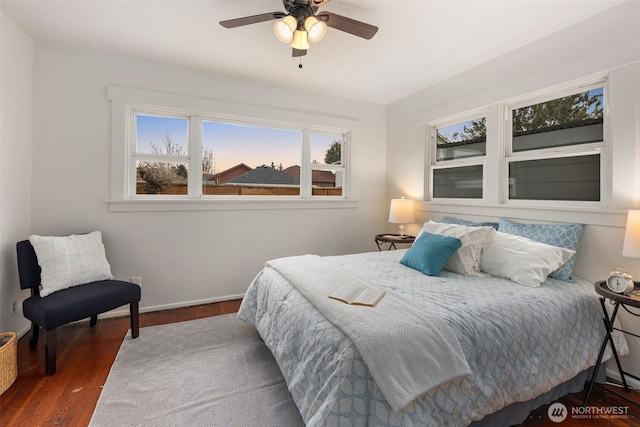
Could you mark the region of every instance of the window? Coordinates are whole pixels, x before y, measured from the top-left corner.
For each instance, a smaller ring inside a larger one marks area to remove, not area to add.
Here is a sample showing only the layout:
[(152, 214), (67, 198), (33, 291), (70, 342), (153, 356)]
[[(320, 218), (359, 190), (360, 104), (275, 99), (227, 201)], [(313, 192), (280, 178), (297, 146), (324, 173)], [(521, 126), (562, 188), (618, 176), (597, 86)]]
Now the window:
[(446, 127), (436, 128), (436, 143), (437, 161), (459, 159), (469, 157), (484, 156), (486, 153), (486, 117), (483, 118), (447, 126)]
[(131, 110), (132, 133), (134, 137), (129, 170), (134, 184), (129, 192), (133, 197), (176, 198), (218, 198), (242, 196), (268, 197), (273, 196), (307, 198), (326, 196), (343, 197), (346, 177), (346, 133), (314, 131), (310, 128), (281, 125), (266, 125), (241, 121), (223, 120), (201, 115), (178, 114), (154, 108), (137, 107)]
[(357, 119), (332, 115), (328, 116), (305, 111), (267, 107), (115, 86), (107, 86), (107, 98), (111, 104), (111, 174), (109, 207), (111, 211), (171, 211), (334, 208), (347, 209), (357, 208), (357, 194), (350, 192), (350, 148), (358, 136), (361, 124)]
[(512, 141), (512, 152), (519, 152), (547, 148), (567, 146), (603, 141), (604, 105), (604, 91), (603, 86), (592, 90), (571, 95), (532, 105), (512, 109), (511, 115)]
[(590, 202), (601, 202), (602, 151), (605, 145), (605, 105), (604, 86), (598, 85), (585, 90), (569, 91), (567, 95), (558, 96), (539, 102), (509, 107), (508, 111), (510, 123), (509, 139), (510, 143), (507, 157), (508, 171), (508, 200), (532, 200)]
[(433, 198), (472, 198), (481, 199), (483, 196), (483, 165), (475, 165), (473, 166), (467, 166), (438, 169), (434, 169), (433, 174), (433, 179), (434, 183), (433, 190)]
[(135, 114), (135, 121), (136, 136), (135, 141), (135, 148), (133, 156), (136, 178), (135, 194), (163, 194), (186, 195), (189, 164), (188, 141), (189, 118), (181, 117), (165, 117), (142, 114)]
[(261, 196), (300, 196), (300, 162), (302, 158), (302, 131), (229, 123), (206, 120), (202, 123), (203, 147), (203, 173), (202, 194), (206, 196), (240, 196), (244, 195)]
[(600, 154), (573, 156), (549, 159), (514, 161), (509, 163), (509, 200), (545, 200), (594, 201), (600, 201), (601, 197), (600, 190)]
[(470, 199), (483, 199), (484, 159), (486, 152), (486, 116), (463, 121), (447, 122), (432, 127), (432, 139), (435, 143), (435, 160), (431, 168), (432, 198)]
[(311, 147), (311, 174), (312, 196), (342, 196), (345, 177), (345, 163), (343, 157), (344, 135), (328, 133), (311, 133), (310, 137)]
[(608, 141), (609, 120), (606, 77), (601, 76), (585, 79), (485, 107), (478, 110), (427, 123), (430, 141), (429, 166), (426, 176), (428, 195), (431, 200), (451, 201), (478, 200), (490, 203), (510, 203), (514, 206), (603, 206), (608, 200), (607, 157), (610, 149)]

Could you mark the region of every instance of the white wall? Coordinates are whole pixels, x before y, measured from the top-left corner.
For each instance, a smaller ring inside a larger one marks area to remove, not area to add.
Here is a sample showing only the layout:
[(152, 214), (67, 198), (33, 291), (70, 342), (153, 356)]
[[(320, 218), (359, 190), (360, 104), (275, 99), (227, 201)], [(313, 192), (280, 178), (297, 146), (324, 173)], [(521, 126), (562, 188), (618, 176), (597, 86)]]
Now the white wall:
[[(640, 58), (640, 19), (637, 2), (627, 2), (595, 17), (561, 31), (515, 52), (496, 59), (388, 106), (387, 197), (410, 196), (422, 201), (425, 193), (426, 147), (425, 122), (497, 103), (504, 100), (609, 70), (609, 89), (611, 113), (612, 167), (611, 204), (603, 209), (579, 210), (515, 208), (499, 204), (497, 196), (484, 202), (469, 204), (449, 204), (426, 200), (419, 206), (420, 222), (430, 219), (438, 220), (446, 214), (468, 219), (492, 219), (506, 217), (525, 222), (573, 222), (585, 224), (574, 273), (591, 281), (603, 280), (614, 267), (626, 268), (636, 279), (640, 278), (640, 260), (622, 257), (621, 253), (627, 209), (640, 207)], [(629, 343), (635, 356), (625, 358), (624, 365), (633, 372), (640, 373), (640, 340), (631, 337)], [(623, 315), (624, 326), (638, 332), (637, 320)], [(420, 224), (414, 224), (410, 232), (416, 232)]]
[[(99, 229), (103, 232), (114, 275), (122, 280), (141, 275), (143, 291), (142, 310), (147, 310), (240, 296), (267, 259), (301, 253), (335, 254), (373, 250), (373, 234), (397, 229), (386, 222), (388, 199), (403, 196), (421, 200), (424, 194), (425, 118), (438, 118), (612, 68), (613, 81), (632, 85), (617, 88), (616, 102), (624, 109), (614, 112), (614, 135), (621, 145), (613, 154), (614, 164), (622, 166), (614, 179), (614, 204), (601, 213), (541, 210), (510, 210), (500, 206), (454, 206), (422, 202), (420, 221), (452, 214), (467, 218), (507, 216), (525, 221), (580, 221), (586, 224), (575, 272), (592, 281), (602, 279), (613, 266), (625, 267), (640, 278), (640, 262), (620, 257), (625, 211), (634, 204), (640, 207), (639, 72), (636, 62), (640, 59), (639, 20), (634, 2), (628, 2), (598, 16), (385, 107), (253, 83), (212, 73), (45, 43), (33, 42), (2, 13), (2, 35), (2, 117), (0, 139), (0, 318), (2, 330), (26, 331), (27, 325), (20, 313), (12, 317), (8, 313), (11, 298), (24, 299), (28, 294), (18, 291), (14, 242), (31, 234), (65, 234)], [(355, 209), (158, 212), (111, 212), (107, 202), (110, 192), (110, 107), (106, 97), (107, 84), (247, 104), (358, 118), (363, 127), (352, 153), (355, 192), (359, 203)], [(640, 373), (640, 358), (624, 362)]]
[[(33, 48), (33, 41), (3, 13), (0, 12), (0, 99), (0, 282), (0, 332), (9, 331), (19, 331), (28, 327), (28, 323), (22, 315), (21, 301), (29, 296), (29, 292), (20, 290), (18, 280), (15, 246), (16, 242), (28, 236), (30, 229), (31, 199), (31, 95)], [(11, 314), (11, 302), (15, 299), (17, 303), (17, 313)]]
[[(385, 160), (386, 112), (384, 106), (341, 99), (249, 82), (211, 73), (92, 51), (36, 42), (34, 58), (33, 89), (33, 114), (32, 233), (56, 235), (101, 230), (114, 277), (126, 280), (141, 275), (143, 292), (141, 311), (240, 297), (268, 259), (297, 254), (314, 253), (325, 255), (376, 250), (373, 240), (375, 234), (385, 227)], [(352, 183), (358, 206), (348, 209), (306, 209), (152, 212), (111, 212), (107, 201), (110, 196), (110, 144), (111, 110), (107, 95), (107, 84), (201, 98), (358, 119), (362, 125), (351, 153)]]

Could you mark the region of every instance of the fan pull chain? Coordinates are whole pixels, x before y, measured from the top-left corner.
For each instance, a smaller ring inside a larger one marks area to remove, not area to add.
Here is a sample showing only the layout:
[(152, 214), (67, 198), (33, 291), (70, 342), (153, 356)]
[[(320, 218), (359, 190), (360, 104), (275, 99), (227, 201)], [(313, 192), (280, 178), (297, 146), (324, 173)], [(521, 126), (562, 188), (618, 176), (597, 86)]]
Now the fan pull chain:
[(303, 67), (302, 63), (301, 62), (301, 58), (303, 57), (300, 57), (300, 62), (298, 68), (302, 69)]

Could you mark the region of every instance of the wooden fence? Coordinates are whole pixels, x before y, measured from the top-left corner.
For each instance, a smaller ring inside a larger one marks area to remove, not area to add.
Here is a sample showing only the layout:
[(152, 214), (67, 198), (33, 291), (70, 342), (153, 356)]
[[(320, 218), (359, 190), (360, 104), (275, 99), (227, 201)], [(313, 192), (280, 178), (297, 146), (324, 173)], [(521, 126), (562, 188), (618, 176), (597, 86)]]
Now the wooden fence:
[[(220, 195), (235, 196), (246, 195), (269, 196), (300, 196), (300, 191), (299, 187), (292, 187), (288, 186), (284, 187), (272, 186), (267, 187), (255, 186), (226, 186), (228, 185), (217, 186), (205, 185), (203, 188), (203, 195)], [(312, 187), (312, 196), (342, 196), (342, 188), (338, 187)], [(187, 184), (175, 184), (159, 194), (170, 195), (187, 195)], [(136, 194), (145, 194), (145, 182), (137, 182)]]

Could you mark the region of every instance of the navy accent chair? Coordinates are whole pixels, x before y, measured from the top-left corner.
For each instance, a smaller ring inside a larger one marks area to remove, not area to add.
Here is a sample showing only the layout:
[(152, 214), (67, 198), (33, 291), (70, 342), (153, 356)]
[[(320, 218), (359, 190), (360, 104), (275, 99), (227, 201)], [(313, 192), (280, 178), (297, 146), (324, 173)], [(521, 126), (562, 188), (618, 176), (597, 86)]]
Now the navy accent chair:
[(17, 255), (19, 276), (21, 289), (31, 289), (31, 296), (23, 302), (23, 315), (32, 322), (29, 346), (34, 349), (37, 345), (40, 327), (46, 332), (45, 355), (46, 363), (45, 372), (47, 376), (56, 373), (57, 327), (72, 322), (90, 317), (90, 327), (96, 326), (98, 314), (106, 312), (127, 304), (130, 304), (130, 316), (132, 337), (136, 339), (139, 335), (139, 302), (141, 298), (141, 290), (139, 285), (119, 280), (105, 280), (88, 283), (55, 292), (45, 297), (39, 296), (39, 289), (41, 282), (41, 271), (34, 248), (28, 240), (17, 242)]

